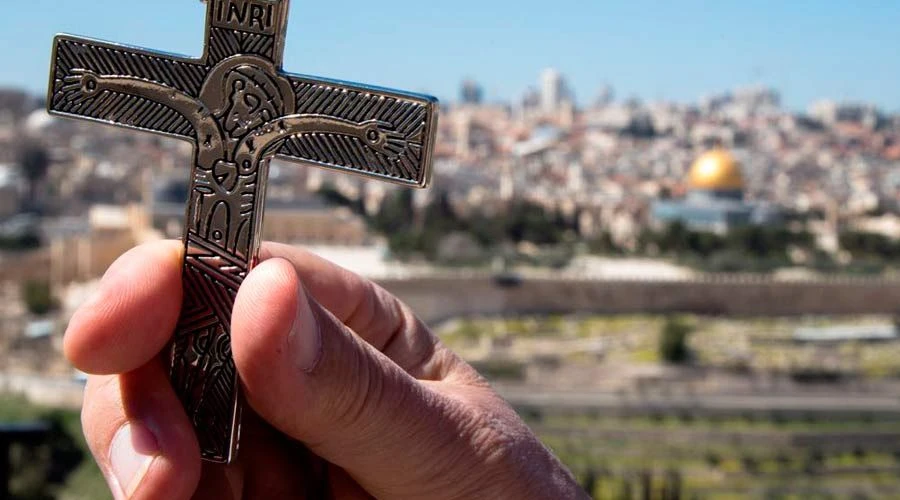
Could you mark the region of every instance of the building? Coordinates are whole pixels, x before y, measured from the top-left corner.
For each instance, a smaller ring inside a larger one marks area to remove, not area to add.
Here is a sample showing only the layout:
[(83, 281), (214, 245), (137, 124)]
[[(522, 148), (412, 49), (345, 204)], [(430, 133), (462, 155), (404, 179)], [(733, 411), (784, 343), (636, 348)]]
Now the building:
[(22, 199), (22, 193), (24, 189), (24, 182), (17, 170), (11, 166), (0, 164), (0, 219), (14, 215), (20, 211)]
[(476, 82), (472, 80), (467, 80), (463, 82), (460, 93), (461, 103), (465, 105), (480, 105), (483, 100), (483, 91), (480, 85)]
[(842, 325), (826, 327), (810, 327), (798, 328), (793, 335), (793, 341), (803, 343), (831, 343), (854, 342), (882, 342), (899, 340), (897, 326), (893, 324), (866, 324), (862, 325)]
[[(265, 213), (262, 230), (262, 239), (290, 244), (313, 244), (343, 246), (357, 246), (367, 244), (371, 238), (365, 223), (361, 218), (345, 207), (330, 207), (320, 198), (312, 194), (306, 193), (282, 199), (268, 196), (265, 206)], [(149, 205), (149, 222), (164, 238), (179, 239), (182, 235), (188, 189), (187, 183), (181, 179), (168, 178), (156, 181)]]
[(571, 93), (567, 84), (562, 74), (555, 69), (550, 68), (543, 71), (541, 75), (541, 83), (540, 100), (542, 111), (548, 114), (553, 114), (561, 110), (566, 103), (571, 103), (572, 99)]
[(828, 126), (833, 126), (838, 123), (857, 123), (861, 124), (869, 129), (875, 129), (882, 121), (881, 117), (877, 108), (873, 105), (858, 103), (840, 103), (829, 100), (822, 100), (811, 104), (808, 110), (808, 114), (813, 118)]
[(652, 218), (657, 225), (664, 225), (679, 221), (692, 230), (725, 233), (735, 227), (750, 225), (766, 225), (779, 223), (781, 219), (781, 212), (768, 204), (749, 202), (744, 198), (745, 182), (740, 165), (733, 155), (724, 149), (717, 148), (699, 157), (691, 168), (688, 181), (689, 190), (685, 198), (679, 199), (654, 201), (652, 208)]
[(613, 102), (615, 95), (614, 89), (609, 84), (604, 84), (599, 89), (594, 103), (595, 107), (603, 107), (607, 106)]

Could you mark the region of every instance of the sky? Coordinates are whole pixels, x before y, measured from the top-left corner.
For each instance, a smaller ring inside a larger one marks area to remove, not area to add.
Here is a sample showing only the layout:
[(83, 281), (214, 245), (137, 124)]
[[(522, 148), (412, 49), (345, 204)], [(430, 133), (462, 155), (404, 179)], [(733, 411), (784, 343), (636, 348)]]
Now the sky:
[[(689, 1), (517, 0), (390, 0), (374, 2), (292, 0), (284, 68), (289, 71), (429, 93), (447, 101), (457, 100), (461, 81), (470, 77), (482, 85), (489, 100), (512, 101), (537, 84), (542, 68), (555, 67), (565, 75), (582, 105), (592, 100), (604, 83), (612, 86), (618, 98), (696, 102), (700, 97), (748, 85), (768, 85), (780, 91), (785, 105), (798, 110), (819, 99), (869, 102), (891, 112), (900, 112), (900, 0)], [(0, 17), (0, 87), (22, 87), (39, 94), (45, 93), (52, 35), (62, 32), (193, 56), (201, 54), (205, 6), (197, 0), (0, 0), (6, 7)]]

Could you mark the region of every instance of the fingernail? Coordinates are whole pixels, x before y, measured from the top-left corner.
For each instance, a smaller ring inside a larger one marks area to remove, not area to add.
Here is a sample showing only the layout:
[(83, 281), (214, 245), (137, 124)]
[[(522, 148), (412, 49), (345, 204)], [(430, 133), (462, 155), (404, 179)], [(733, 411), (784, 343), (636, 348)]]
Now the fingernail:
[(290, 333), (290, 347), (299, 368), (305, 372), (309, 373), (315, 370), (323, 354), (323, 348), (319, 318), (315, 315), (305, 290), (301, 287), (298, 294), (299, 300), (296, 317)]
[(110, 452), (110, 464), (116, 484), (110, 486), (118, 498), (126, 499), (132, 496), (142, 481), (153, 461), (159, 452), (159, 445), (157, 439), (148, 428), (138, 423), (127, 423), (118, 430), (112, 441)]

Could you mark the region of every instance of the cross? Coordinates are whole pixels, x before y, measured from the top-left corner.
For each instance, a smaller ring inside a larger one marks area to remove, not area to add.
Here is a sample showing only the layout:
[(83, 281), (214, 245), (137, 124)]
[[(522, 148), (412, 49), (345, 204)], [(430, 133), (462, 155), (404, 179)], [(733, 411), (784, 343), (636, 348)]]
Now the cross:
[(231, 313), (238, 288), (257, 259), (269, 160), (276, 157), (414, 187), (428, 185), (439, 104), (432, 97), (282, 72), (282, 64), (289, 0), (207, 0), (207, 19), (204, 55), (197, 60), (64, 35), (55, 37), (47, 102), (50, 113), (137, 129), (188, 140), (194, 144), (184, 238), (183, 305), (171, 346), (170, 378), (196, 430), (204, 460), (229, 464), (237, 455), (241, 405), (230, 340)]

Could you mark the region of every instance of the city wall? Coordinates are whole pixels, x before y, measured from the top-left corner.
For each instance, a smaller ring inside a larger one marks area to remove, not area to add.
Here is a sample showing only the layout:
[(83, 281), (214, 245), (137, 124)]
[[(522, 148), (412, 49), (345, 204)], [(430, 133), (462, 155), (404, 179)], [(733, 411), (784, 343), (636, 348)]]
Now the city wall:
[(778, 281), (762, 277), (716, 276), (708, 279), (684, 281), (577, 281), (558, 279), (524, 279), (517, 285), (502, 286), (489, 277), (450, 277), (382, 280), (380, 284), (407, 302), (426, 323), (433, 324), (458, 316), (569, 313), (624, 314), (653, 314), (688, 313), (737, 316), (857, 315), (872, 314), (895, 314), (900, 311), (900, 281), (872, 279), (833, 279), (802, 281)]
[[(900, 313), (900, 281), (871, 278), (836, 278), (798, 281), (781, 281), (762, 276), (716, 275), (701, 279), (678, 281), (654, 280), (578, 280), (551, 277), (523, 278), (519, 283), (502, 286), (490, 275), (478, 273), (444, 273), (433, 276), (379, 280), (382, 285), (412, 306), (421, 319), (432, 324), (458, 316), (570, 313), (621, 314), (651, 314), (688, 313), (737, 316), (773, 316), (895, 314)], [(132, 238), (114, 232), (89, 238), (74, 238), (40, 250), (0, 260), (0, 281), (46, 280), (57, 285), (97, 278), (123, 252), (133, 245)]]

